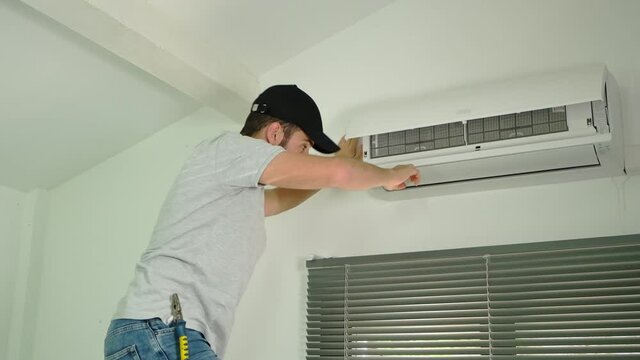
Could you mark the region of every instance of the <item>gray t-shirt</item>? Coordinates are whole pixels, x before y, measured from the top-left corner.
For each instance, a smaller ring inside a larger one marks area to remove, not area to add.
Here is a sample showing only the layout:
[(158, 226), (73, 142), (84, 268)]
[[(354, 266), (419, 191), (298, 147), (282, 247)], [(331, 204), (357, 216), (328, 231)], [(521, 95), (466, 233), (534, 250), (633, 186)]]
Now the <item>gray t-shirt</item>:
[(258, 181), (269, 162), (284, 149), (253, 138), (233, 133), (226, 133), (216, 138), (200, 143), (183, 167), (168, 195), (162, 208), (148, 247), (136, 265), (134, 278), (126, 294), (119, 303), (114, 318), (144, 319), (158, 317), (166, 321), (170, 316), (170, 295), (178, 292), (188, 327), (202, 332), (220, 358), (224, 354), (233, 322), (235, 309), (246, 287), (256, 263), (264, 248), (266, 239), (264, 221), (264, 190)]

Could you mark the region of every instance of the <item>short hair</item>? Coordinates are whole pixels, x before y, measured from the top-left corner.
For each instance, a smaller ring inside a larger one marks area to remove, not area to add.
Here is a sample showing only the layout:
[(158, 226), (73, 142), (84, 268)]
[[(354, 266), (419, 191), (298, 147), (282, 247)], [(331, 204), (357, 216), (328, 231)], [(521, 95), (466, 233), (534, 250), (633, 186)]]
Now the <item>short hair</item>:
[(250, 112), (240, 133), (246, 136), (253, 136), (261, 130), (272, 123), (277, 122), (283, 127), (285, 143), (289, 141), (288, 140), (294, 132), (300, 129), (297, 125), (287, 122), (275, 117), (257, 112)]

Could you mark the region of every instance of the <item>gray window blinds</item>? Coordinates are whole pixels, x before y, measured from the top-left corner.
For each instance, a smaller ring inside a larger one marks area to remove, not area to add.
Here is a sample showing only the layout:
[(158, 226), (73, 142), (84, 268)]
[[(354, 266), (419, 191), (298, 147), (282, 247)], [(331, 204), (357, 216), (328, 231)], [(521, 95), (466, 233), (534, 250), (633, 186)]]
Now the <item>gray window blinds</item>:
[(567, 359), (640, 359), (640, 234), (616, 237), (536, 243), (440, 251), (360, 257), (308, 260), (307, 335), (307, 359), (326, 360), (351, 359), (406, 360), (427, 359), (465, 360), (470, 359), (528, 359), (532, 360)]

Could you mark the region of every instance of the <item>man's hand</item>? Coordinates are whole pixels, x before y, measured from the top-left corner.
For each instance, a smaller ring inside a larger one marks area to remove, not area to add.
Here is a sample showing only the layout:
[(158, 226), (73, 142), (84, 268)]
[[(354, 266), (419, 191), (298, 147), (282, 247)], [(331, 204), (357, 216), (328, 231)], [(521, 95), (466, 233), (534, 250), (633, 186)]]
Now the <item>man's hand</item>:
[[(417, 185), (420, 183), (420, 172), (412, 165), (399, 165), (391, 169), (387, 169), (391, 174), (392, 180), (382, 186), (388, 191), (405, 189), (407, 181)], [(339, 141), (340, 150), (334, 156), (339, 157), (360, 160), (363, 160), (363, 149), (358, 138), (350, 139), (346, 140), (344, 136)]]
[(350, 139), (346, 140), (344, 136), (339, 140), (339, 144), (340, 150), (334, 155), (337, 157), (347, 158), (361, 160), (363, 159), (363, 153), (362, 146), (359, 142), (359, 138)]
[(393, 190), (400, 190), (406, 188), (406, 182), (409, 181), (417, 185), (420, 183), (420, 172), (415, 166), (411, 165), (398, 165), (388, 171), (392, 172), (393, 179), (388, 183), (383, 185), (384, 189), (392, 191)]

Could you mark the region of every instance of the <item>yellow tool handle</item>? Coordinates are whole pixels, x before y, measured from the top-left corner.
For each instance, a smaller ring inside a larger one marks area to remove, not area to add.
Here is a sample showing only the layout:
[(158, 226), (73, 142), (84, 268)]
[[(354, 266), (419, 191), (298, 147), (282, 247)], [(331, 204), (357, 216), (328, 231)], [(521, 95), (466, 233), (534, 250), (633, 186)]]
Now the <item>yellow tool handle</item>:
[(189, 358), (188, 342), (187, 337), (186, 335), (183, 335), (179, 337), (179, 346), (180, 360), (188, 360)]

